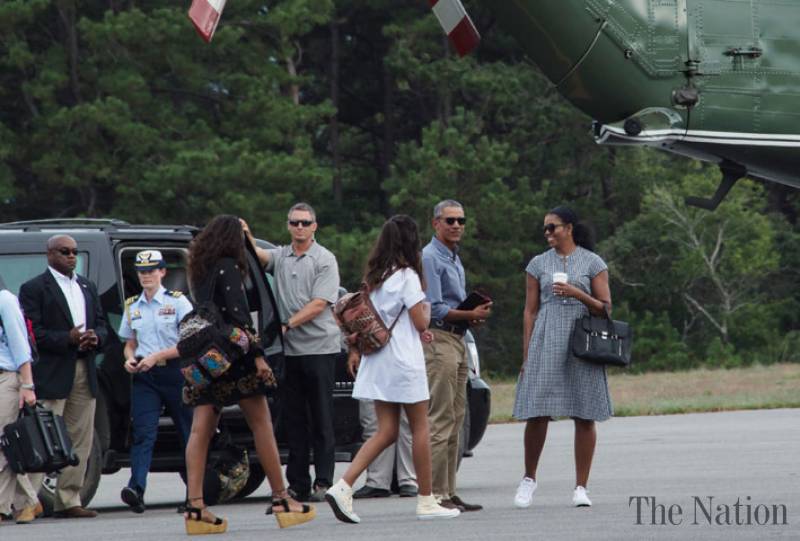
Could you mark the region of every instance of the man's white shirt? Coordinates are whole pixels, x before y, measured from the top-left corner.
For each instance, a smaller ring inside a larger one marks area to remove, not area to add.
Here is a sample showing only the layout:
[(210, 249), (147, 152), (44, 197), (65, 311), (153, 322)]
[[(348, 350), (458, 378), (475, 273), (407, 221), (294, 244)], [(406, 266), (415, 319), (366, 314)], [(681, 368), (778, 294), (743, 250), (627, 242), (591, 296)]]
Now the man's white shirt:
[(80, 285), (77, 280), (77, 276), (74, 272), (71, 278), (59, 272), (52, 267), (48, 266), (49, 270), (54, 277), (65, 297), (70, 311), (74, 326), (80, 327), (82, 331), (86, 331), (86, 306), (84, 294)]

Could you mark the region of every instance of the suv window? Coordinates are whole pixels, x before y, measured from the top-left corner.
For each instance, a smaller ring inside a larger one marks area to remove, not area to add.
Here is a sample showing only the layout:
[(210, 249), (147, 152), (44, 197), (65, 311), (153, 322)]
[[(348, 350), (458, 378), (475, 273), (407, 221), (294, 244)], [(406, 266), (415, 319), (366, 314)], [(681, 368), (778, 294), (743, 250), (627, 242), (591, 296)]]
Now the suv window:
[[(4, 254), (0, 255), (0, 268), (7, 288), (13, 293), (18, 295), (20, 286), (24, 283), (37, 275), (41, 274), (47, 267), (47, 256), (43, 253), (35, 254)], [(88, 259), (88, 254), (84, 252), (79, 252), (77, 259), (76, 272), (85, 276)]]
[[(188, 250), (184, 248), (162, 247), (157, 247), (165, 259), (167, 272), (162, 283), (167, 290), (175, 290), (183, 292), (187, 297), (191, 298), (188, 283), (186, 269)], [(140, 250), (152, 249), (152, 246), (126, 246), (121, 248), (118, 255), (123, 294), (124, 299), (138, 294), (142, 291), (134, 266), (135, 256)]]

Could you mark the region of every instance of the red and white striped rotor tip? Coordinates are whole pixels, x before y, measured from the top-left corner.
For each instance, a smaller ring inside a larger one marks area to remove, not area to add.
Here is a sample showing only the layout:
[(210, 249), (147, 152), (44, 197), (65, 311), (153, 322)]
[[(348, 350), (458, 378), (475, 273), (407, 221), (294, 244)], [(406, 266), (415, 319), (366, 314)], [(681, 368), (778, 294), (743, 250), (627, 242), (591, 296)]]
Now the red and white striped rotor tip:
[(469, 16), (460, 0), (428, 0), (430, 5), (440, 24), (448, 36), (460, 57), (462, 57), (470, 53), (478, 44), (480, 40), (480, 34)]
[(193, 0), (189, 10), (188, 15), (198, 33), (207, 43), (211, 41), (220, 19), (227, 0)]

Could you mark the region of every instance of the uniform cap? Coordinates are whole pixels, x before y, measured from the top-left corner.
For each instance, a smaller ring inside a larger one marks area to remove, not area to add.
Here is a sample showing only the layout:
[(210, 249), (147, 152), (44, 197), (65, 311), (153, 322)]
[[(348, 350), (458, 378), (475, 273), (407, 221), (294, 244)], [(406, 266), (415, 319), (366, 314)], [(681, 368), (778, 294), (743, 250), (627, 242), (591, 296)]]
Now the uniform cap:
[(137, 271), (152, 270), (166, 267), (164, 259), (160, 251), (156, 250), (147, 250), (137, 253), (134, 266)]

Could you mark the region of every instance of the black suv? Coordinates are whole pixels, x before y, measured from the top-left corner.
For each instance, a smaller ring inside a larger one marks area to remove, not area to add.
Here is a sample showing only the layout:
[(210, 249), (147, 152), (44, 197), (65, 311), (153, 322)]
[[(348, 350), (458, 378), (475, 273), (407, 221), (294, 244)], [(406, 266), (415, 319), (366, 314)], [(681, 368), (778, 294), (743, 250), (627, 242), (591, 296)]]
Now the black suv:
[[(189, 293), (185, 268), (189, 242), (199, 230), (193, 226), (133, 225), (117, 220), (55, 219), (0, 224), (0, 274), (10, 290), (17, 295), (21, 284), (42, 272), (46, 267), (46, 240), (54, 234), (68, 234), (76, 240), (79, 252), (76, 272), (95, 282), (109, 325), (109, 340), (96, 359), (100, 391), (97, 400), (94, 442), (81, 495), (86, 506), (95, 494), (102, 473), (114, 473), (130, 464), (130, 376), (123, 368), (123, 344), (116, 335), (123, 313), (123, 300), (141, 291), (133, 265), (135, 254), (142, 249), (159, 249), (167, 262), (166, 288)], [(252, 436), (237, 406), (224, 409), (217, 436), (209, 452), (209, 469), (216, 470), (230, 467), (237, 455), (232, 450), (246, 450), (250, 465), (248, 481), (232, 495), (216, 484), (220, 475), (207, 475), (206, 494), (212, 504), (216, 498), (244, 497), (258, 488), (265, 478), (253, 449)], [(351, 398), (353, 381), (345, 371), (345, 356), (341, 355), (337, 365), (334, 393), (336, 449), (336, 461), (350, 461), (362, 443), (357, 401)], [(468, 336), (468, 350), (470, 354), (469, 407), (462, 437), (462, 447), (465, 455), (479, 443), (488, 421), (490, 401), (489, 387), (480, 379), (478, 356), (472, 337)], [(253, 252), (248, 254), (250, 272), (245, 285), (257, 328), (262, 332), (276, 323), (277, 308), (267, 276), (259, 267)], [(170, 417), (162, 415), (151, 468), (155, 472), (182, 472), (184, 457)], [(285, 432), (280, 413), (280, 390), (269, 398), (282, 460), (286, 459)], [(53, 477), (46, 480), (40, 496), (47, 509), (52, 502)], [(259, 240), (259, 246), (272, 247), (269, 243)]]

